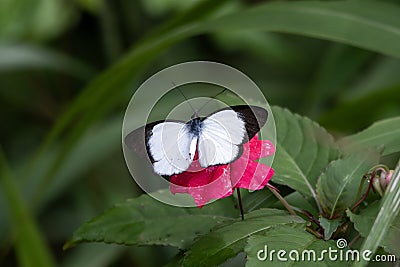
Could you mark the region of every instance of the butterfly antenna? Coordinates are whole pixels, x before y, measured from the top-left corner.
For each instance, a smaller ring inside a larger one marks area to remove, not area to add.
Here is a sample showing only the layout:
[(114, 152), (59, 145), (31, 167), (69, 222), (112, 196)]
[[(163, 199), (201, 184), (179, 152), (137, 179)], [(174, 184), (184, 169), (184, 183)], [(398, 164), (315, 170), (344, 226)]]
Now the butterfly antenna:
[(214, 99), (218, 96), (223, 93), (228, 89), (224, 88), (223, 90), (208, 100), (198, 111), (199, 112), (206, 106)]
[(193, 106), (191, 104), (189, 100), (185, 95), (181, 89), (173, 82), (172, 83), (179, 91), (182, 95), (193, 111), (195, 113), (197, 113)]
[(243, 209), (241, 196), (240, 192), (240, 188), (236, 188), (238, 198), (238, 202), (241, 214), (241, 216), (242, 222), (244, 219), (244, 213)]

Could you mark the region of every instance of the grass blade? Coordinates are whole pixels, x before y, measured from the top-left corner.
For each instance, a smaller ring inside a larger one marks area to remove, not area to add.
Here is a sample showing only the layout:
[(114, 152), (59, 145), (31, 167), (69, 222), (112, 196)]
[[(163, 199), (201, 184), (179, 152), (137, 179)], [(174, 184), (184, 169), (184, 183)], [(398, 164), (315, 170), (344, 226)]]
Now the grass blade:
[(1, 180), (4, 187), (4, 191), (9, 202), (10, 215), (16, 240), (16, 245), (15, 243), (18, 261), (21, 267), (36, 267), (34, 266), (48, 267), (55, 266), (52, 256), (44, 241), (23, 200), (15, 184), (2, 150), (0, 150), (0, 158)]

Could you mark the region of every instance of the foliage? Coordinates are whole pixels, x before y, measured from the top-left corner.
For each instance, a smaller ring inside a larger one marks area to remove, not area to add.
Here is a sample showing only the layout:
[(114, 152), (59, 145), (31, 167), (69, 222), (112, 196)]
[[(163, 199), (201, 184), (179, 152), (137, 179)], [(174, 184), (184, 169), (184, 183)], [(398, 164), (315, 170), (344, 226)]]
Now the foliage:
[[(400, 79), (398, 72), (400, 65), (400, 7), (396, 1), (293, 1), (189, 1), (184, 4), (177, 1), (102, 1), (98, 0), (56, 1), (42, 0), (37, 2), (8, 0), (0, 3), (0, 92), (2, 128), (1, 135), (2, 142), (0, 189), (0, 266), (94, 266), (125, 265), (158, 266), (162, 264), (194, 266), (209, 266), (234, 263), (258, 266), (267, 263), (257, 260), (257, 252), (267, 244), (275, 249), (321, 250), (330, 247), (336, 248), (336, 238), (349, 240), (349, 247), (394, 254), (399, 258), (398, 228), (400, 169), (398, 164), (382, 198), (370, 190), (367, 180), (379, 179), (384, 174), (373, 169), (379, 162), (394, 169), (400, 154)], [(277, 130), (277, 148), (273, 167), (276, 172), (272, 181), (298, 216), (289, 215), (268, 189), (244, 194), (245, 221), (241, 221), (231, 199), (220, 200), (201, 209), (180, 208), (168, 206), (140, 193), (126, 169), (120, 150), (120, 130), (123, 113), (131, 95), (142, 81), (160, 69), (177, 63), (196, 59), (203, 59), (226, 63), (246, 73), (257, 83), (271, 104)], [(332, 266), (335, 262), (325, 261), (321, 265)], [(83, 243), (104, 242), (109, 245)], [(108, 243), (132, 245), (116, 246)], [(295, 265), (309, 265), (297, 261)]]
[[(304, 225), (300, 217), (293, 217), (280, 210), (259, 209), (247, 214), (245, 221), (223, 220), (219, 219), (224, 213), (216, 211), (210, 215), (213, 219), (211, 225), (203, 214), (199, 217), (190, 213), (183, 218), (181, 214), (185, 212), (182, 208), (168, 207), (154, 200), (151, 201), (152, 210), (147, 211), (150, 217), (141, 218), (134, 213), (145, 211), (147, 205), (143, 204), (144, 196), (116, 206), (116, 207), (80, 227), (66, 246), (84, 241), (90, 242), (99, 241), (122, 244), (161, 244), (174, 246), (187, 251), (183, 256), (183, 266), (218, 266), (246, 249), (246, 242), (261, 244), (261, 240), (266, 244), (274, 244), (273, 239), (275, 232), (269, 229), (276, 226), (296, 223)], [(337, 238), (341, 229), (346, 225), (345, 210), (357, 207), (360, 195), (354, 194), (358, 189), (363, 177), (372, 167), (378, 163), (379, 154), (372, 143), (368, 150), (361, 155), (356, 151), (339, 159), (334, 157), (329, 160), (325, 160), (325, 164), (320, 166), (314, 182), (305, 184), (308, 180), (304, 177), (310, 177), (309, 173), (298, 175), (301, 170), (310, 165), (302, 163), (306, 159), (319, 158), (315, 156), (310, 156), (310, 151), (325, 151), (319, 147), (331, 147), (336, 148), (331, 138), (313, 138), (314, 130), (321, 131), (321, 127), (314, 123), (310, 124), (310, 120), (279, 108), (273, 108), (279, 136), (280, 125), (288, 121), (296, 121), (302, 126), (299, 131), (286, 131), (286, 136), (278, 140), (278, 149), (286, 147), (290, 148), (294, 147), (293, 139), (297, 140), (297, 150), (290, 153), (297, 156), (290, 160), (294, 164), (286, 164), (286, 168), (278, 167), (279, 175), (275, 182), (284, 184), (301, 193), (304, 188), (309, 189), (308, 194), (304, 194), (310, 203), (320, 208), (320, 218), (313, 218), (319, 221), (316, 228), (307, 226), (308, 231), (314, 232), (325, 239)], [(320, 245), (319, 251), (328, 246), (320, 239), (305, 231), (305, 226), (294, 231), (290, 228), (287, 232), (293, 235), (290, 240), (307, 238)], [(363, 223), (359, 220), (369, 220), (369, 225), (373, 225), (375, 216), (368, 214), (355, 215), (350, 212), (350, 218), (361, 235), (369, 236), (364, 226), (361, 231), (358, 225)], [(379, 241), (384, 248), (393, 253), (398, 250), (398, 243), (384, 238)], [(391, 125), (393, 129), (387, 130), (389, 138), (381, 138), (379, 143), (383, 145), (391, 144), (397, 137), (390, 135), (391, 131), (398, 131), (400, 125)], [(180, 238), (182, 243), (187, 244), (186, 238), (193, 240), (195, 231), (201, 235), (191, 246), (183, 246), (173, 239)], [(247, 251), (250, 258), (249, 265), (255, 265), (255, 248), (251, 248)], [(383, 228), (385, 232), (391, 235), (395, 235), (385, 231), (397, 231), (396, 226), (390, 223)], [(392, 205), (387, 215), (394, 218), (398, 208)], [(306, 149), (302, 149), (302, 140), (307, 139), (303, 136), (309, 137)], [(388, 191), (385, 196), (395, 195), (397, 191)], [(285, 161), (278, 156), (275, 160), (280, 164)], [(336, 264), (327, 260), (323, 264), (330, 266)], [(171, 228), (171, 219), (179, 228)], [(163, 223), (152, 223), (153, 219), (157, 221), (162, 218)], [(374, 205), (378, 207), (384, 203), (379, 201)], [(351, 234), (347, 233), (345, 237), (349, 238)], [(279, 248), (285, 248), (284, 242)], [(369, 128), (364, 132), (372, 132)], [(369, 136), (375, 138), (375, 133)], [(266, 238), (260, 238), (259, 233)], [(329, 151), (322, 154), (329, 155)], [(179, 236), (184, 233), (185, 238)], [(147, 239), (148, 234), (153, 237)], [(304, 164), (302, 168), (297, 166)], [(210, 208), (218, 204), (214, 203)], [(140, 223), (135, 222), (139, 218)]]

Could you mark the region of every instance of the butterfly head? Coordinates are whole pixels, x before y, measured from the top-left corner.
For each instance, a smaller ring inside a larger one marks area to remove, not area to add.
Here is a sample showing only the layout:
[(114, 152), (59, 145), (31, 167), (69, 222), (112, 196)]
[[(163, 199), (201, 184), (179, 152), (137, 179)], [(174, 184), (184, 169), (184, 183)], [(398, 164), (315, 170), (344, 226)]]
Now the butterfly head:
[(194, 113), (191, 117), (191, 119), (194, 119), (199, 118), (198, 111), (199, 110), (194, 110)]

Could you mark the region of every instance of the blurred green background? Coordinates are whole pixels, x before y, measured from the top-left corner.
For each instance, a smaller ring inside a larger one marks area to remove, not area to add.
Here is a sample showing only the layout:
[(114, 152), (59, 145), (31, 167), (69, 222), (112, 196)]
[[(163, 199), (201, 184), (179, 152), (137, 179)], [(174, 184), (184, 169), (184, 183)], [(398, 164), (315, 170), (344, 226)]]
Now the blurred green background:
[[(257, 27), (245, 25), (245, 18), (236, 22), (243, 26), (236, 29), (234, 15), (231, 29), (229, 19), (223, 28), (215, 31), (208, 25), (208, 30), (198, 30), (199, 34), (190, 33), (191, 27), (202, 27), (202, 21), (222, 16), (275, 1), (249, 0), (236, 1), (162, 0), (35, 0), (1, 0), (0, 5), (0, 60), (1, 172), (3, 182), (0, 188), (0, 266), (34, 266), (35, 259), (48, 265), (71, 266), (158, 266), (167, 262), (177, 251), (171, 248), (157, 247), (132, 247), (98, 244), (85, 244), (64, 252), (62, 246), (80, 224), (96, 215), (114, 203), (142, 194), (128, 173), (121, 150), (121, 128), (124, 111), (135, 89), (152, 74), (173, 64), (194, 60), (208, 60), (228, 64), (247, 74), (263, 91), (271, 105), (279, 105), (317, 121), (338, 137), (360, 130), (377, 120), (400, 115), (400, 59), (382, 54), (400, 54), (400, 52), (379, 53), (348, 45), (352, 37), (339, 43), (331, 41), (335, 37), (313, 38), (299, 29), (296, 34), (290, 34), (291, 30), (260, 31)], [(370, 10), (372, 17), (385, 17), (386, 11)], [(393, 155), (386, 160), (390, 165), (400, 155)], [(396, 1), (389, 1), (387, 8), (397, 5)], [(290, 20), (295, 17), (287, 16), (275, 20)]]

